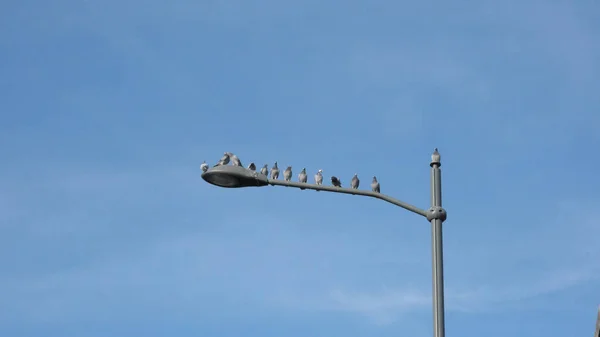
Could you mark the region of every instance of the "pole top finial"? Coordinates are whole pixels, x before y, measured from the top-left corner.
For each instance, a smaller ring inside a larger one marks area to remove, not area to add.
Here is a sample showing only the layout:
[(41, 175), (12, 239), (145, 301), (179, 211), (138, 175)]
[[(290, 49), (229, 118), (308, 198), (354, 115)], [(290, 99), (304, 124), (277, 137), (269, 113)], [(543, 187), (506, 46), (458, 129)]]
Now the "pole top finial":
[(434, 165), (441, 166), (441, 157), (439, 153), (437, 148), (435, 148), (433, 153), (431, 156), (431, 161), (430, 166), (433, 167)]

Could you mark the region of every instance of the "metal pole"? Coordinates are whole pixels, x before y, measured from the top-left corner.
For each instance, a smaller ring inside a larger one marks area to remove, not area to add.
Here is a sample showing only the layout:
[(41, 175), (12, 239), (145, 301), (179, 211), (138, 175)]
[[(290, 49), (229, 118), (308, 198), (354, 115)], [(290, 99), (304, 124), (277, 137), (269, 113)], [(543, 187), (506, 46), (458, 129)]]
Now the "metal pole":
[(446, 218), (446, 211), (442, 208), (440, 156), (436, 148), (430, 164), (431, 168), (431, 204), (429, 220), (431, 224), (432, 234), (432, 273), (433, 291), (432, 295), (433, 299), (433, 337), (445, 337), (444, 292), (443, 257), (442, 223)]
[(594, 337), (600, 337), (600, 306), (598, 310), (598, 315), (597, 319), (595, 332)]

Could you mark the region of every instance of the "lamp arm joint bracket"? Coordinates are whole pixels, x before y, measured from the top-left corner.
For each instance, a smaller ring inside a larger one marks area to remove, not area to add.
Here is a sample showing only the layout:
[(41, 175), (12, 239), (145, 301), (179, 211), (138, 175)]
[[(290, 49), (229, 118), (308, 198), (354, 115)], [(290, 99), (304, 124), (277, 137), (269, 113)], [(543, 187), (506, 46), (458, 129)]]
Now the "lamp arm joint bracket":
[(432, 207), (428, 209), (426, 219), (430, 222), (433, 220), (441, 220), (443, 223), (447, 218), (447, 213), (445, 209), (439, 206), (432, 206)]

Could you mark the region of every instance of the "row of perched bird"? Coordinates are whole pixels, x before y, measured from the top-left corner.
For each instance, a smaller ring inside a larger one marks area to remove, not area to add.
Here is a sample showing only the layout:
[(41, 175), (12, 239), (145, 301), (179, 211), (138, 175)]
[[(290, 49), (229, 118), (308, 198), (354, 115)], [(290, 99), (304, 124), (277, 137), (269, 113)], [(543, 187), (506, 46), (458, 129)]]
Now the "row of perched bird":
[[(225, 165), (231, 162), (233, 166), (238, 166), (243, 167), (243, 166), (239, 158), (234, 154), (230, 152), (225, 152), (223, 156), (214, 167)], [(260, 169), (260, 173), (274, 180), (279, 179), (280, 170), (279, 170), (277, 161), (275, 162), (269, 173), (268, 164), (266, 164)], [(314, 176), (315, 185), (323, 185), (323, 170), (319, 169), (317, 173)], [(376, 177), (374, 175), (371, 185), (371, 191), (379, 193), (380, 191), (380, 185)], [(292, 166), (288, 166), (283, 173), (284, 181), (291, 181), (292, 177)], [(307, 183), (308, 177), (306, 171), (305, 167), (298, 175), (298, 182), (303, 183)], [(358, 189), (360, 181), (356, 173), (351, 180), (351, 188)], [(332, 175), (331, 180), (332, 185), (336, 187), (342, 187), (341, 179)], [(204, 161), (201, 165), (201, 169), (204, 173), (209, 169), (209, 165)], [(252, 171), (256, 171), (257, 167), (254, 163), (250, 163), (247, 168)]]

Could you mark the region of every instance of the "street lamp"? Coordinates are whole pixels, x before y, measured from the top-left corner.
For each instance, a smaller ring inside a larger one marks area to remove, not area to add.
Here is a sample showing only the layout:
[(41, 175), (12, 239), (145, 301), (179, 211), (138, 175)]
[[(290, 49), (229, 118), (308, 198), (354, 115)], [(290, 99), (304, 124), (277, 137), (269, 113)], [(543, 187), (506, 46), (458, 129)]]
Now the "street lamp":
[(432, 265), (433, 303), (433, 337), (445, 337), (444, 304), (443, 250), (442, 223), (446, 220), (447, 212), (442, 208), (440, 156), (436, 148), (431, 157), (431, 206), (427, 211), (384, 194), (369, 191), (347, 188), (337, 187), (270, 179), (266, 175), (238, 166), (232, 166), (222, 165), (211, 168), (202, 174), (202, 178), (207, 182), (217, 186), (229, 188), (273, 186), (281, 186), (332, 192), (364, 196), (380, 199), (422, 216), (426, 218), (431, 224), (432, 234)]

